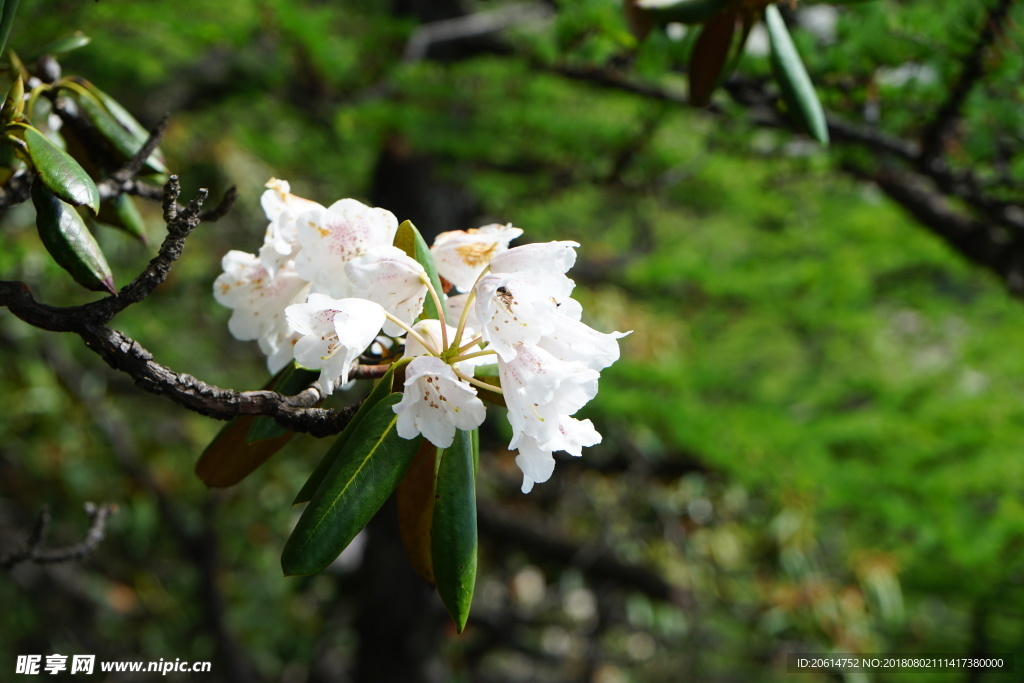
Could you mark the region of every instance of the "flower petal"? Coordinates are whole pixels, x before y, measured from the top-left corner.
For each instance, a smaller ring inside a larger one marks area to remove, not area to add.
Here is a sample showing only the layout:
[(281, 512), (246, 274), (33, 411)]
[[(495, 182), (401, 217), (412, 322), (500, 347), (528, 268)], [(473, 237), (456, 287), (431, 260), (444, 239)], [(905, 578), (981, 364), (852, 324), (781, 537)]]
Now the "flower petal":
[(477, 396), (475, 388), (459, 379), (450, 366), (434, 356), (420, 356), (413, 359), (406, 368), (405, 392), (401, 401), (392, 408), (398, 416), (397, 428), (399, 436), (409, 440), (420, 433), (438, 448), (446, 448), (452, 445), (456, 429), (473, 430), (482, 423), (486, 412), (485, 406)]
[(510, 241), (520, 236), (523, 231), (510, 225), (492, 224), (476, 229), (443, 232), (436, 237), (431, 249), (439, 274), (458, 288), (464, 291), (471, 288), (480, 274), (494, 256), (507, 250)]

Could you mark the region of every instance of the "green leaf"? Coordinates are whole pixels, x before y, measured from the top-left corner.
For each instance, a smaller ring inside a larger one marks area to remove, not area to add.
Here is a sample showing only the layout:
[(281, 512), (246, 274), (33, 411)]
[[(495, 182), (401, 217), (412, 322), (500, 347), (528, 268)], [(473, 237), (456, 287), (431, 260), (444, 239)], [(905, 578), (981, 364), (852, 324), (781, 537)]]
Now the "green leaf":
[(10, 128), (22, 131), (29, 158), (43, 184), (55, 195), (69, 204), (76, 206), (88, 206), (96, 215), (100, 202), (99, 191), (93, 181), (77, 161), (58, 147), (42, 133), (33, 127), (23, 124), (18, 124)]
[(396, 490), (396, 503), (400, 535), (411, 566), (417, 574), (433, 587), (435, 583), (432, 561), (432, 526), (438, 463), (440, 452), (432, 443), (425, 439), (421, 443), (417, 456)]
[(704, 24), (694, 46), (690, 59), (689, 69), (690, 101), (693, 106), (706, 106), (710, 101), (711, 95), (718, 84), (725, 68), (733, 41), (737, 20), (737, 12), (733, 9), (712, 17)]
[[(135, 155), (148, 139), (150, 133), (136, 121), (120, 104), (87, 81), (78, 80), (64, 83), (64, 88), (69, 90), (85, 116), (125, 161)], [(162, 156), (157, 149), (147, 159), (144, 169), (152, 172), (163, 173), (167, 172)]]
[(41, 239), (45, 247), (57, 263), (71, 274), (75, 281), (90, 290), (116, 293), (111, 271), (103, 254), (82, 218), (74, 208), (54, 195), (37, 177), (32, 187), (32, 198), (37, 214), (36, 224)]
[(0, 54), (5, 49), (17, 10), (19, 4), (19, 0), (0, 0), (2, 3), (2, 9), (0, 9)]
[[(420, 233), (410, 221), (406, 220), (398, 228), (393, 244), (421, 264), (424, 268), (436, 293), (443, 303), (444, 299), (438, 274), (432, 255), (425, 241)], [(439, 319), (439, 314), (431, 296), (429, 294), (424, 302), (424, 307), (420, 319)]]
[[(279, 379), (274, 383), (273, 390), (280, 394), (288, 396), (296, 394), (308, 388), (319, 376), (319, 372), (299, 368), (294, 362), (283, 370)], [(271, 417), (263, 416), (256, 416), (246, 436), (246, 442), (251, 444), (255, 442), (270, 439), (275, 439), (290, 432)]]
[(23, 80), (19, 75), (14, 81), (5, 98), (0, 116), (5, 124), (21, 119), (23, 116), (25, 105), (25, 101), (24, 97), (25, 93)]
[(28, 57), (29, 61), (33, 61), (44, 54), (57, 55), (67, 53), (85, 46), (91, 42), (91, 38), (80, 31), (76, 31), (69, 35), (52, 41), (36, 51)]
[(783, 98), (806, 131), (820, 143), (827, 146), (830, 142), (825, 115), (810, 78), (788, 31), (780, 12), (774, 4), (765, 8), (765, 19), (770, 41), (770, 61), (774, 74), (780, 85)]
[(335, 461), (300, 518), (283, 551), (282, 567), (286, 575), (306, 575), (319, 572), (333, 562), (357, 534), (370, 520), (394, 491), (413, 460), (420, 444), (420, 439), (402, 439), (397, 432), (397, 416), (391, 408), (402, 399), (402, 394), (396, 392), (384, 398), (371, 409), (348, 440), (344, 455)]
[(393, 385), (395, 371), (409, 361), (403, 359), (395, 363), (381, 379), (364, 400), (359, 409), (314, 470), (293, 501), (292, 506), (310, 501), (322, 482), (327, 472), (331, 469), (335, 462), (345, 451), (348, 441), (359, 425), (376, 405), (391, 393)]
[(98, 218), (102, 225), (106, 225), (123, 231), (138, 239), (144, 244), (148, 244), (145, 222), (138, 210), (133, 198), (127, 194), (121, 194), (114, 199), (101, 204)]
[(635, 5), (646, 12), (660, 24), (675, 22), (690, 24), (702, 23), (719, 12), (728, 4), (728, 0), (637, 0)]
[(468, 431), (458, 430), (451, 446), (443, 451), (438, 471), (433, 516), (432, 545), (432, 563), (438, 592), (460, 634), (466, 626), (476, 581), (478, 536), (472, 435)]

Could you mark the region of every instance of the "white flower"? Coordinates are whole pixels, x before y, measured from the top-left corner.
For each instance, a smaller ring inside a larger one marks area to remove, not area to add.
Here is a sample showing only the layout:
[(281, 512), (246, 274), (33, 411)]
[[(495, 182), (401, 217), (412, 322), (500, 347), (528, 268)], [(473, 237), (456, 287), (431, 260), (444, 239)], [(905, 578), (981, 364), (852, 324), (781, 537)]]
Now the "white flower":
[(286, 309), (287, 322), (300, 337), (294, 348), (296, 361), (308, 368), (321, 370), (320, 382), (325, 392), (331, 394), (337, 387), (346, 383), (351, 366), (375, 339), (385, 320), (384, 309), (376, 303), (363, 299), (351, 298), (336, 300), (322, 294), (310, 294), (308, 303), (292, 305)]
[[(603, 333), (597, 331), (570, 315), (561, 314), (563, 310), (572, 307), (564, 305), (559, 307), (559, 314), (552, 317), (552, 330), (539, 341), (538, 345), (561, 360), (581, 362), (593, 370), (600, 370), (609, 366), (619, 359), (620, 352), (617, 340), (630, 334), (621, 332)], [(567, 300), (575, 304), (574, 299)]]
[(561, 360), (542, 348), (519, 345), (511, 362), (498, 358), (498, 368), (509, 421), (513, 429), (513, 436), (509, 447), (514, 450), (526, 436), (533, 437), (542, 448), (557, 450), (549, 445), (559, 443), (559, 430), (563, 426), (562, 419), (575, 413), (597, 394), (599, 373), (580, 362), (569, 362)]
[(510, 241), (520, 236), (523, 231), (510, 225), (491, 224), (477, 229), (450, 231), (441, 233), (436, 237), (431, 249), (439, 274), (459, 289), (465, 291), (471, 288), (480, 274), (494, 256), (507, 250)]
[(314, 284), (315, 290), (338, 298), (352, 296), (352, 285), (344, 268), (344, 264), (364, 254), (372, 248), (392, 245), (398, 226), (398, 221), (392, 213), (383, 209), (368, 207), (353, 199), (341, 199), (325, 209), (313, 209), (302, 214), (296, 222), (298, 241), (300, 249), (296, 257), (296, 269), (299, 275)]
[(392, 408), (398, 416), (397, 429), (400, 438), (411, 439), (421, 434), (437, 447), (446, 448), (452, 445), (456, 429), (473, 430), (483, 422), (486, 410), (472, 386), (459, 380), (451, 366), (434, 356), (418, 356), (407, 365), (404, 395), (401, 401)]
[(576, 260), (575, 248), (580, 247), (579, 243), (571, 241), (555, 241), (551, 242), (531, 244), (515, 247), (493, 257), (490, 264), (490, 270), (494, 273), (521, 273), (535, 271), (564, 274), (573, 266)]
[(481, 278), (475, 288), (476, 296), (475, 311), (483, 340), (489, 343), (501, 358), (507, 361), (512, 359), (518, 345), (536, 345), (542, 337), (555, 331), (553, 318), (558, 314), (559, 302), (569, 298), (574, 285), (572, 281), (560, 273), (548, 271), (535, 271), (524, 274), (490, 273)]
[(292, 333), (285, 317), (285, 310), (289, 305), (304, 301), (308, 292), (308, 284), (296, 274), (293, 263), (287, 262), (272, 275), (255, 255), (233, 249), (222, 258), (223, 273), (214, 282), (214, 297), (217, 302), (234, 310), (228, 324), (231, 335), (240, 340), (259, 340), (260, 347), (268, 356), (268, 368), (275, 373), (291, 360)]
[(267, 228), (263, 245), (259, 252), (260, 259), (269, 272), (273, 273), (296, 255), (298, 248), (298, 237), (296, 221), (300, 214), (313, 210), (325, 210), (320, 204), (290, 193), (289, 182), (272, 178), (266, 184), (267, 189), (261, 197), (261, 204), (270, 223)]
[(594, 428), (590, 420), (581, 421), (570, 417), (562, 417), (559, 422), (559, 428), (557, 436), (543, 447), (532, 437), (524, 436), (518, 446), (518, 454), (515, 460), (523, 474), (522, 493), (529, 493), (535, 483), (543, 483), (549, 479), (553, 471), (555, 463), (552, 453), (556, 450), (565, 451), (575, 456), (581, 456), (583, 446), (593, 446), (601, 441), (601, 436)]
[[(344, 269), (352, 288), (353, 295), (363, 297), (380, 304), (390, 313), (406, 324), (411, 324), (422, 310), (427, 291), (427, 276), (422, 265), (399, 248), (390, 245), (369, 248), (366, 253), (347, 262)], [(384, 326), (384, 332), (394, 337), (403, 333), (403, 328), (388, 320)]]

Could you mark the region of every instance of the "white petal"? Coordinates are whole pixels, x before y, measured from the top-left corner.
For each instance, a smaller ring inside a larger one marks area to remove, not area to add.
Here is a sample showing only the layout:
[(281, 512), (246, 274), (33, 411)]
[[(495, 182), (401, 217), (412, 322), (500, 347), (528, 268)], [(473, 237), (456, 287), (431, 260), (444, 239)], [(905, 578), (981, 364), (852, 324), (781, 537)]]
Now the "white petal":
[(600, 370), (609, 366), (619, 358), (620, 352), (617, 340), (629, 334), (619, 332), (601, 333), (583, 323), (568, 316), (557, 315), (552, 318), (553, 330), (539, 341), (539, 345), (561, 360), (581, 362), (593, 370)]
[(296, 225), (300, 250), (296, 258), (296, 266), (298, 274), (315, 284), (318, 289), (336, 297), (346, 297), (352, 294), (351, 285), (343, 267), (345, 263), (362, 255), (372, 248), (391, 245), (399, 224), (394, 215), (384, 209), (368, 207), (353, 199), (343, 199), (322, 210), (315, 210), (304, 213), (297, 218)]
[(506, 274), (489, 274), (480, 279), (475, 289), (476, 297), (475, 312), (481, 328), (481, 335), (504, 360), (511, 360), (516, 345), (536, 345), (543, 336), (552, 332), (554, 328), (553, 318), (557, 315), (560, 300), (568, 299), (573, 287), (572, 281), (560, 273), (544, 273), (536, 272), (528, 279)]
[(589, 419), (583, 421), (567, 416), (560, 416), (559, 421), (559, 427), (555, 436), (541, 444), (543, 448), (553, 451), (564, 451), (574, 456), (578, 457), (582, 455), (582, 447), (589, 447), (600, 443), (602, 438)]
[(549, 479), (554, 470), (555, 462), (551, 451), (540, 448), (534, 439), (528, 437), (520, 443), (515, 461), (523, 474), (522, 493), (530, 493), (535, 483), (543, 483)]
[(491, 224), (477, 229), (443, 232), (436, 237), (431, 250), (440, 275), (458, 288), (464, 291), (471, 288), (479, 275), (495, 255), (507, 250), (509, 242), (522, 234), (522, 230), (508, 225)]
[[(364, 254), (349, 261), (345, 266), (346, 274), (353, 287), (353, 294), (376, 302), (405, 323), (411, 324), (420, 313), (427, 293), (426, 274), (422, 266), (400, 249), (390, 245), (371, 248)], [(403, 329), (389, 320), (384, 326), (384, 333), (394, 336), (402, 335)]]
[(300, 337), (294, 347), (295, 359), (302, 365), (308, 368), (321, 370), (320, 382), (327, 393), (332, 393), (336, 387), (346, 383), (351, 366), (368, 346), (374, 341), (385, 319), (384, 311), (379, 305), (366, 300), (352, 298), (336, 300), (321, 294), (311, 294), (308, 303), (291, 306), (286, 311), (288, 323)]
[(574, 414), (597, 394), (599, 373), (581, 363), (562, 361), (540, 347), (517, 346), (514, 358), (510, 361), (498, 360), (499, 374), (513, 434), (510, 448), (515, 448), (525, 436), (533, 437), (543, 444), (557, 437), (562, 418)]
[(397, 428), (399, 436), (410, 440), (420, 433), (436, 446), (446, 448), (452, 444), (456, 429), (470, 430), (479, 426), (483, 421), (486, 410), (472, 386), (459, 380), (450, 366), (439, 359), (431, 356), (421, 356), (413, 359), (407, 367), (404, 394), (402, 400), (392, 408), (398, 416)]
[(531, 271), (551, 272), (564, 274), (574, 265), (576, 258), (575, 248), (580, 247), (578, 243), (571, 241), (554, 242), (529, 244), (512, 248), (492, 258), (490, 265), (491, 273), (521, 273)]
[(256, 256), (241, 251), (229, 251), (222, 260), (223, 273), (214, 282), (214, 297), (221, 304), (234, 310), (229, 323), (229, 330), (235, 338), (242, 340), (259, 340), (265, 352), (273, 353), (282, 345), (290, 333), (284, 313), (286, 306), (305, 300), (309, 285), (296, 275), (292, 262), (287, 263), (272, 276)]
[(260, 259), (269, 272), (273, 273), (287, 261), (294, 258), (298, 251), (298, 239), (296, 221), (300, 214), (316, 209), (323, 210), (322, 206), (310, 200), (291, 194), (289, 182), (271, 178), (266, 185), (267, 189), (261, 197), (261, 204), (270, 223), (267, 228), (264, 243), (259, 252)]

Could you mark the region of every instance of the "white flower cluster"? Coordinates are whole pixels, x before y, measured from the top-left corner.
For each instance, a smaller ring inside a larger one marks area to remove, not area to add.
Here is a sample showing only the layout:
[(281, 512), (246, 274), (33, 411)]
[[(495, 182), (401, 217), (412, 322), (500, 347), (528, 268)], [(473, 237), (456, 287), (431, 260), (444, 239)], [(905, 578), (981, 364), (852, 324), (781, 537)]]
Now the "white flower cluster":
[[(398, 435), (409, 440), (421, 434), (441, 449), (452, 444), (456, 429), (472, 430), (481, 424), (486, 412), (477, 390), (503, 394), (514, 436), (508, 448), (519, 451), (516, 461), (524, 475), (523, 492), (548, 479), (554, 468), (553, 450), (580, 456), (582, 448), (601, 441), (591, 421), (571, 417), (597, 393), (599, 371), (619, 358), (618, 341), (625, 333), (601, 334), (581, 322), (581, 306), (570, 297), (575, 283), (565, 275), (575, 261), (576, 242), (554, 242), (509, 248), (509, 242), (523, 233), (513, 226), (490, 225), (474, 230), (445, 232), (438, 236), (430, 250), (439, 275), (451, 285), (447, 299), (433, 287), (423, 266), (393, 244), (399, 223), (392, 213), (345, 198), (327, 207), (291, 194), (286, 181), (271, 180), (261, 202), (270, 222), (259, 256), (232, 250), (222, 260), (223, 271), (214, 284), (215, 300), (233, 310), (228, 329), (239, 340), (257, 340), (273, 373), (295, 359), (301, 366), (320, 370), (320, 384), (328, 394), (348, 382), (350, 370), (381, 333), (395, 339), (404, 336), (407, 363), (403, 398), (395, 407)], [(475, 377), (480, 366), (495, 366), (500, 388)], [(433, 299), (442, 319), (419, 319), (427, 296)]]

